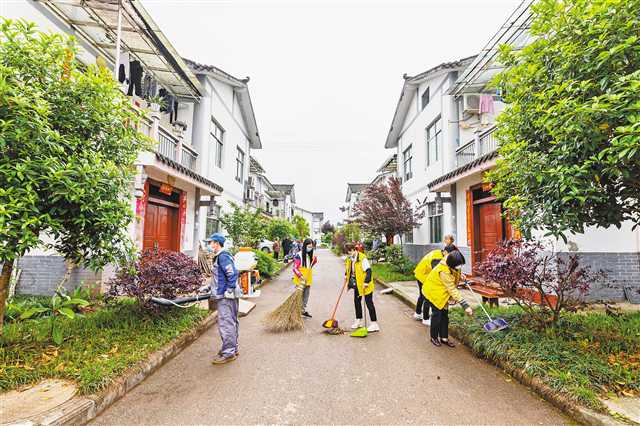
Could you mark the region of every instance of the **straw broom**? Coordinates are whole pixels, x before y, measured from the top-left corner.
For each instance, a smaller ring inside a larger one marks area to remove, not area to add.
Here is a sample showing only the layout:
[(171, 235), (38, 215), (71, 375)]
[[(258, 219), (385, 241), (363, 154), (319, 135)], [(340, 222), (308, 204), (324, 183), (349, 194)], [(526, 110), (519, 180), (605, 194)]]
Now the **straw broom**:
[(303, 291), (303, 287), (297, 286), (293, 293), (289, 295), (281, 305), (267, 315), (263, 321), (267, 330), (276, 333), (303, 329), (304, 325), (302, 317)]

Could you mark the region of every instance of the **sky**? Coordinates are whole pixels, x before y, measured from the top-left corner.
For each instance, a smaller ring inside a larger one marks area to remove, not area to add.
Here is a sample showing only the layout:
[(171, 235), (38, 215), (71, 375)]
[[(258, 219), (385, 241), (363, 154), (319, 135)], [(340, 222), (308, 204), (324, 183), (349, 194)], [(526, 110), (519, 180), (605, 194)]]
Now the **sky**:
[(305, 209), (325, 213), (325, 218), (334, 223), (343, 217), (338, 208), (345, 204), (347, 183), (369, 183), (375, 176), (376, 170), (393, 151), (383, 147), (403, 84), (403, 74), (414, 75), (442, 63), (477, 54), (521, 0), (247, 0), (142, 0), (143, 4), (181, 55), (199, 62), (216, 66), (239, 78), (250, 77), (249, 87), (263, 148), (251, 152), (265, 168), (271, 183), (295, 183), (296, 203)]

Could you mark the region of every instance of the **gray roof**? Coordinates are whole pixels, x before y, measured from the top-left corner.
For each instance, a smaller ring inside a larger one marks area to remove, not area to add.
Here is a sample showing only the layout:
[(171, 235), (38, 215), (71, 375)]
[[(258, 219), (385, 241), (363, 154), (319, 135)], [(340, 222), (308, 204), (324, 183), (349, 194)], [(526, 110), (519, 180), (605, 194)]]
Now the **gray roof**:
[(286, 195), (290, 195), (292, 203), (296, 203), (295, 198), (294, 184), (273, 184), (274, 189)]
[(442, 63), (434, 67), (415, 76), (403, 75), (404, 81), (403, 87), (396, 108), (385, 144), (386, 149), (397, 147), (398, 139), (401, 135), (402, 127), (404, 122), (413, 98), (416, 86), (418, 86), (426, 80), (441, 72), (445, 72), (465, 69), (473, 60), (476, 56), (471, 56), (455, 61)]
[(348, 183), (348, 185), (346, 197), (345, 202), (349, 202), (352, 194), (356, 194), (360, 192), (365, 189), (368, 185), (369, 184), (358, 184)]
[(262, 145), (259, 134), (254, 110), (248, 88), (249, 77), (242, 79), (237, 78), (226, 72), (212, 65), (201, 64), (186, 58), (184, 60), (191, 70), (197, 75), (206, 75), (229, 85), (233, 87), (234, 92), (238, 95), (238, 100), (242, 117), (245, 123), (247, 130), (246, 136), (249, 140), (252, 149), (261, 149)]

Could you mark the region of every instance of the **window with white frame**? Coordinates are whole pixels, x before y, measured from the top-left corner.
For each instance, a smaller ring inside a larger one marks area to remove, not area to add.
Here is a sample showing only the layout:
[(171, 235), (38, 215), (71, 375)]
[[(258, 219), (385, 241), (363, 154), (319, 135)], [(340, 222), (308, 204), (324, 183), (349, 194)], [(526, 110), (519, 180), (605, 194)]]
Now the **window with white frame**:
[(210, 235), (221, 231), (220, 217), (221, 215), (221, 206), (217, 205), (213, 205), (209, 210), (206, 221), (206, 231), (205, 235), (209, 236)]
[(430, 241), (432, 243), (438, 243), (442, 242), (442, 226), (443, 208), (441, 203), (432, 202), (428, 204), (428, 217)]
[(239, 182), (243, 182), (244, 176), (244, 175), (245, 153), (238, 147), (237, 148), (236, 169), (236, 180)]
[(441, 149), (442, 149), (442, 121), (440, 116), (435, 121), (430, 124), (426, 129), (427, 159), (427, 167), (439, 161)]
[(212, 117), (211, 123), (210, 136), (213, 147), (214, 157), (214, 163), (217, 168), (222, 168), (223, 163), (224, 141), (224, 130)]
[(412, 145), (408, 145), (410, 146), (403, 152), (403, 169), (404, 173), (403, 177), (405, 182), (410, 180), (412, 177)]
[(422, 110), (429, 104), (430, 98), (430, 89), (428, 86), (423, 93), (421, 97), (421, 102)]

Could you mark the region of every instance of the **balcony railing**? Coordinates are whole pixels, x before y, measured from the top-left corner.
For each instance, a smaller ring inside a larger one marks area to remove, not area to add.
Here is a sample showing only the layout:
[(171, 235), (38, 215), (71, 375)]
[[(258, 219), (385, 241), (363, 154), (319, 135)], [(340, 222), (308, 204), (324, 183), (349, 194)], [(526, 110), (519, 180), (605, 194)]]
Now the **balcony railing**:
[(196, 171), (196, 163), (198, 154), (192, 149), (186, 145), (182, 145), (182, 151), (181, 164), (185, 167), (192, 171)]
[(475, 140), (471, 140), (471, 141), (458, 148), (456, 151), (456, 166), (460, 167), (474, 160), (475, 156)]
[(159, 144), (157, 149), (159, 153), (168, 158), (174, 161), (178, 160), (177, 159), (177, 155), (178, 139), (169, 132), (164, 129), (160, 128), (158, 135), (158, 140)]
[(493, 127), (480, 135), (479, 151), (479, 156), (487, 154), (494, 151), (498, 148), (498, 141), (495, 135), (495, 129), (497, 128)]

